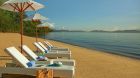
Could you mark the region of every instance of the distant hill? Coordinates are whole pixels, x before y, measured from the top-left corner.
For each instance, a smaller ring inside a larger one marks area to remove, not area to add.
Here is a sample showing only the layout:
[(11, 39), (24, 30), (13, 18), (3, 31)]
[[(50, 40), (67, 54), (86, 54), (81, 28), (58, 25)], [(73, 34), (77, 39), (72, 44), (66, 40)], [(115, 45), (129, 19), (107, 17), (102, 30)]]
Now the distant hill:
[(119, 31), (114, 31), (114, 32), (127, 33), (140, 33), (140, 30), (117, 30)]
[(108, 32), (110, 31), (98, 30), (93, 30), (91, 31), (88, 32)]
[(102, 32), (115, 33), (140, 33), (140, 30), (122, 30), (110, 31), (98, 30), (93, 30), (89, 32)]
[(53, 30), (53, 32), (100, 32), (113, 33), (140, 33), (140, 30), (121, 30), (111, 31), (99, 30), (86, 31), (80, 30), (55, 30), (57, 29)]

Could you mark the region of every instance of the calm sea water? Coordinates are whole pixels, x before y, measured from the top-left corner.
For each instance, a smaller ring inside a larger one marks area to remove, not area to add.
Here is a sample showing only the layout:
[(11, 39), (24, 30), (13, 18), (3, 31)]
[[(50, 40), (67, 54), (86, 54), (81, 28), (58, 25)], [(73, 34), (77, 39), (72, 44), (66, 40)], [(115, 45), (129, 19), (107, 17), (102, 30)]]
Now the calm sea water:
[(78, 45), (79, 46), (88, 48), (93, 49), (99, 50), (112, 53), (117, 54), (123, 55), (131, 57), (140, 58), (140, 33), (105, 33), (89, 32), (53, 32), (46, 35), (47, 40), (48, 39), (51, 39), (59, 41), (64, 42), (75, 45)]

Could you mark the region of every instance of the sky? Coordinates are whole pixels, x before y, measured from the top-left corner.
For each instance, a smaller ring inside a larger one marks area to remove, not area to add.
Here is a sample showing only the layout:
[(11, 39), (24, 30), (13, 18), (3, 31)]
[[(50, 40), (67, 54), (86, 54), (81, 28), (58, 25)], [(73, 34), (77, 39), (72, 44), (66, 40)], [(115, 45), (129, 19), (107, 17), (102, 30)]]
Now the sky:
[[(54, 24), (54, 28), (56, 29), (60, 29), (77, 30), (88, 30), (86, 31), (95, 30), (107, 30), (111, 31), (118, 30), (125, 30), (136, 29), (140, 29), (140, 0), (34, 0), (45, 5), (45, 8), (42, 9), (38, 11), (37, 12), (46, 17), (49, 18), (48, 21)], [(31, 14), (34, 12), (30, 13)]]

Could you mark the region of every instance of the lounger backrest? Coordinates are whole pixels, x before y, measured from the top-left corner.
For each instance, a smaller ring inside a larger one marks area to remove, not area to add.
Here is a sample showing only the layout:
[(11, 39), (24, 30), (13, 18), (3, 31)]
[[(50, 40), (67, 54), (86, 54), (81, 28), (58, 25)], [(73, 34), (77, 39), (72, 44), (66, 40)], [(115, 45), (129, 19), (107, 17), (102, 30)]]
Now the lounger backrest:
[(45, 53), (45, 50), (36, 42), (32, 43), (39, 49), (41, 50), (41, 52)]
[(53, 45), (47, 41), (43, 41), (50, 47), (53, 47)]
[(15, 47), (8, 47), (10, 48), (6, 48), (6, 51), (14, 58), (23, 66), (26, 68), (28, 68), (27, 64), (29, 61), (26, 57), (19, 52)]
[(25, 54), (27, 54), (35, 60), (37, 60), (37, 56), (38, 57), (28, 46), (24, 45), (22, 45), (23, 50), (27, 53)]
[(48, 52), (48, 49), (40, 42), (37, 43)]
[(50, 50), (52, 48), (45, 40), (44, 42), (48, 47)]

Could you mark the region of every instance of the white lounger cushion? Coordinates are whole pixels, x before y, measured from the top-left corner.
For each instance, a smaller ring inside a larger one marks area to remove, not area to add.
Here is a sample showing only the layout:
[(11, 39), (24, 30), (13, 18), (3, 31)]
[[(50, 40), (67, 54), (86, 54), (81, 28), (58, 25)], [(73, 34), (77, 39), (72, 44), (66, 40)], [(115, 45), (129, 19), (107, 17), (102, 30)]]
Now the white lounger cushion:
[(6, 48), (7, 52), (11, 55), (19, 62), (26, 68), (28, 68), (27, 64), (29, 61), (26, 57), (19, 52), (15, 47), (8, 47), (10, 48)]
[(64, 57), (68, 58), (69, 60), (71, 57), (71, 51), (67, 52), (63, 51), (58, 52), (60, 51), (50, 51), (46, 53), (46, 51), (36, 42), (32, 43), (39, 49), (41, 50), (41, 52), (45, 53), (45, 56), (53, 58)]
[[(70, 53), (71, 54), (71, 51), (57, 51), (57, 50), (54, 50), (54, 51), (48, 51), (48, 49), (42, 43), (39, 44), (40, 43), (34, 42), (33, 44), (38, 48), (39, 48), (43, 53), (46, 53), (47, 52), (47, 53)], [(41, 44), (41, 45), (40, 44)], [(43, 46), (43, 47), (42, 47)], [(43, 47), (44, 47), (44, 48)]]
[(40, 46), (48, 52), (50, 51), (40, 42), (37, 42)]
[(51, 45), (48, 41), (44, 41), (45, 44), (51, 48), (55, 46)]
[(45, 50), (36, 42), (32, 43), (38, 48), (44, 53), (45, 53)]
[[(39, 64), (44, 66), (39, 67), (29, 67), (26, 65), (29, 61), (26, 57), (19, 52), (15, 47), (8, 47), (10, 48), (6, 48), (7, 52), (13, 56), (11, 57), (13, 57), (24, 67), (26, 68), (11, 67), (8, 67), (0, 68), (0, 77), (2, 73), (20, 73), (24, 74), (25, 71), (28, 73), (31, 73), (35, 75), (35, 73), (29, 72), (25, 70), (24, 73), (21, 69), (27, 69), (25, 68), (33, 70), (36, 69), (52, 69), (54, 74), (54, 77), (60, 77), (69, 78), (73, 78), (75, 73), (75, 69), (74, 66), (69, 66), (63, 65), (60, 67), (50, 67), (46, 65), (48, 64)], [(20, 72), (15, 72), (18, 70), (22, 71)]]
[(72, 52), (67, 49), (65, 50), (58, 49), (48, 50), (47, 46), (46, 48), (45, 46), (46, 45), (44, 45), (40, 42), (36, 42), (47, 52), (56, 52), (61, 53), (59, 52), (64, 53), (70, 53)]
[[(48, 61), (59, 62), (61, 61), (63, 64), (75, 66), (75, 60), (69, 59), (71, 60), (65, 59), (48, 59)], [(22, 45), (24, 51), (32, 58), (37, 61), (36, 57), (37, 58), (38, 57), (28, 46), (24, 45)], [(44, 62), (46, 62), (45, 60)], [(38, 61), (38, 63), (39, 63), (39, 62)]]
[(23, 50), (31, 57), (35, 60), (37, 60), (37, 58), (38, 56), (29, 48), (25, 45), (22, 45)]
[(44, 41), (44, 42), (49, 48), (49, 50), (53, 50), (66, 51), (70, 51), (69, 48), (56, 47), (52, 45), (52, 44), (47, 41)]

